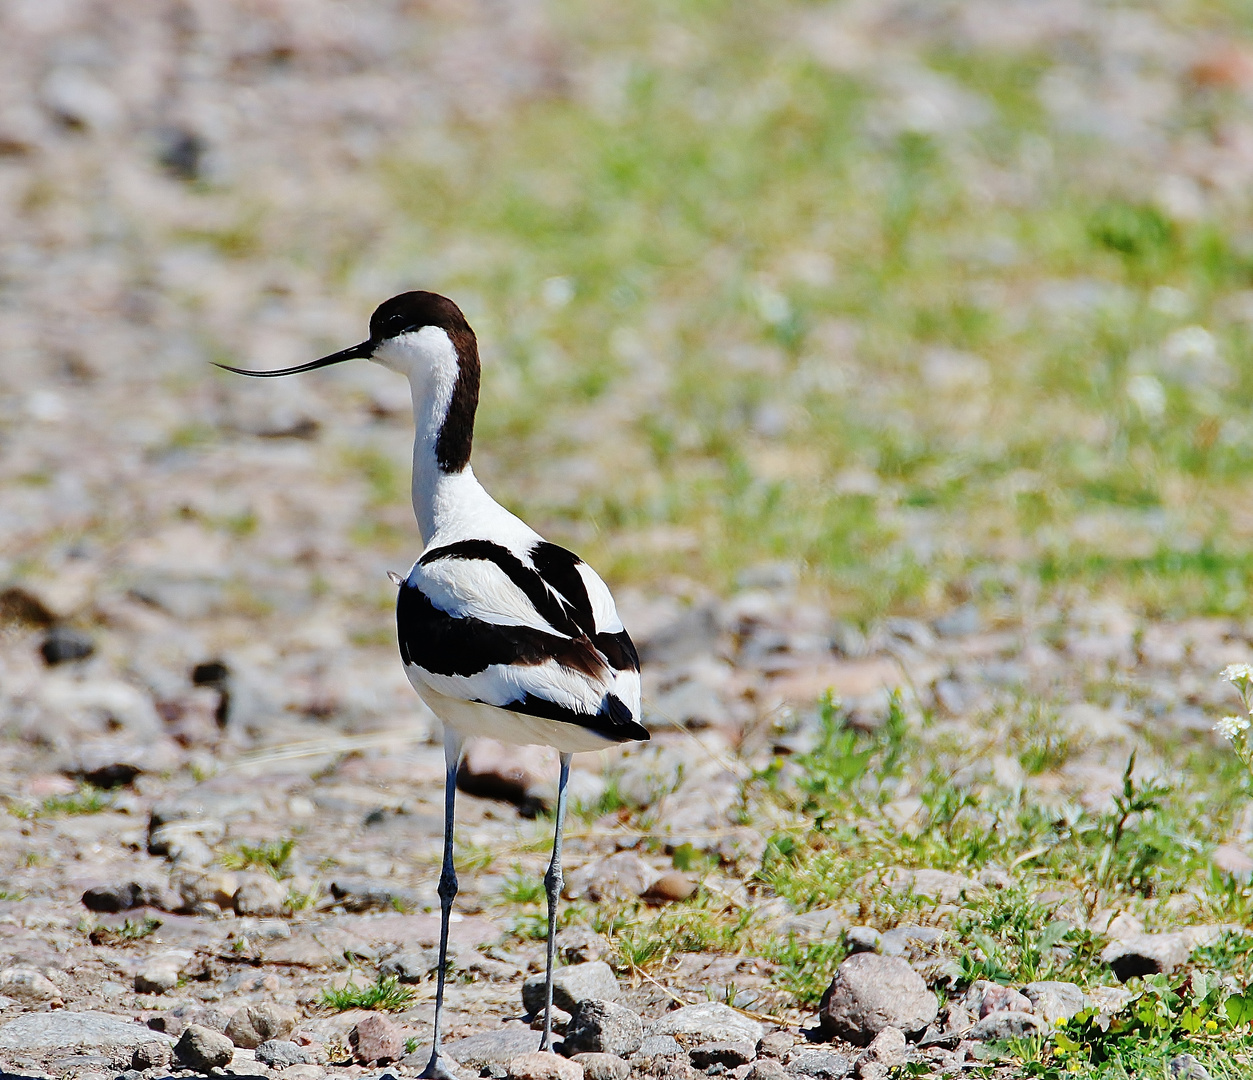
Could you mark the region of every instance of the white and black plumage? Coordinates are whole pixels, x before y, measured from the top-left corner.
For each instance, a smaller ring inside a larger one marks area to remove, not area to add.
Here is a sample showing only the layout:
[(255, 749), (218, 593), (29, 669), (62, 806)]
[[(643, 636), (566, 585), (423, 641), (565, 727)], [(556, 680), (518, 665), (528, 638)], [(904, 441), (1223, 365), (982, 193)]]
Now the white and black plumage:
[(399, 587), (397, 621), (400, 651), (410, 683), (445, 726), (446, 775), (444, 860), (439, 885), (442, 923), (433, 1048), (424, 1077), (451, 1076), (441, 1058), (441, 1024), (449, 914), (458, 887), (452, 861), (453, 813), (457, 769), (466, 737), (486, 736), (513, 743), (551, 745), (561, 754), (553, 859), (545, 878), (548, 902), (546, 1009), (540, 1049), (550, 1049), (556, 904), (561, 890), (561, 842), (571, 753), (649, 737), (641, 723), (639, 660), (605, 583), (576, 555), (547, 541), (493, 500), (477, 481), (469, 464), (481, 369), (475, 336), (456, 304), (430, 292), (407, 292), (386, 301), (372, 314), (368, 341), (299, 367), (270, 372), (230, 371), (266, 377), (297, 373), (352, 359), (370, 359), (409, 378), (415, 422), (412, 498), (425, 549)]

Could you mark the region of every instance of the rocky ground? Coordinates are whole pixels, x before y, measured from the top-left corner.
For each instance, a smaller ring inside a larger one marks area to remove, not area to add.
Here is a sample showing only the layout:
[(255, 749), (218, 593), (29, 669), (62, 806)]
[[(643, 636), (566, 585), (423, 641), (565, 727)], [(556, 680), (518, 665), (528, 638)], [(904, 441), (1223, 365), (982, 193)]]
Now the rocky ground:
[[(423, 255), (386, 185), (388, 155), (457, 160), (456, 125), (502, 125), (518, 104), (567, 96), (613, 112), (614, 70), (548, 9), (522, 4), (67, 2), (0, 6), (0, 646), (0, 1068), (19, 1075), (85, 1077), (218, 1071), (299, 1079), (420, 1072), (431, 1024), (443, 765), (436, 725), (407, 686), (392, 642), (390, 570), (405, 570), (418, 542), (406, 502), (407, 390), (365, 364), (266, 385), (210, 373), (211, 359), (258, 367), (297, 363), (359, 339), (370, 307), (391, 292), (482, 265), (472, 244)], [(548, 854), (556, 754), (476, 744), (462, 767), (448, 1051), (466, 1077), (786, 1076), (1017, 1075), (1069, 1017), (1093, 1047), (1148, 994), (1142, 976), (1188, 977), (1191, 996), (1245, 989), (1253, 831), (1246, 784), (1210, 729), (1237, 701), (1217, 672), (1253, 658), (1253, 627), (1240, 615), (1175, 617), (1120, 591), (1042, 582), (1010, 561), (983, 561), (959, 588), (933, 590), (908, 614), (850, 618), (795, 560), (755, 561), (721, 580), (671, 570), (694, 546), (685, 529), (625, 527), (609, 542), (555, 490), (603, 488), (632, 457), (619, 419), (656, 391), (642, 359), (628, 393), (555, 411), (564, 472), (502, 450), (517, 420), (499, 411), (475, 452), (479, 472), (510, 505), (537, 506), (562, 542), (669, 552), (664, 573), (616, 576), (620, 610), (642, 653), (649, 744), (575, 758), (557, 1003), (565, 1058), (535, 1059), (534, 978), (543, 965), (539, 880)], [(959, 5), (933, 22), (898, 4), (904, 52), (938, 39), (1074, 47), (1047, 106), (1150, 156), (1177, 84), (1202, 77), (1235, 94), (1253, 81), (1247, 54), (1102, 4)], [(894, 51), (876, 124), (919, 113), (960, 142), (979, 110)], [(895, 40), (894, 23), (849, 4), (849, 19), (778, 21), (829, 69), (866, 76), (857, 42)], [(1185, 216), (1235, 186), (1247, 147), (1234, 132), (1163, 186)], [(934, 394), (980, 397), (967, 357), (928, 360)], [(913, 555), (948, 544), (924, 510), (899, 505), (894, 520)], [(474, 297), (489, 363), (518, 336)], [(1089, 110), (1073, 102), (1091, 43), (1102, 46)], [(1098, 539), (1138, 532), (1113, 512), (1075, 525)], [(835, 479), (857, 497), (881, 490), (874, 475), (848, 467)], [(569, 304), (564, 278), (547, 278), (535, 304)], [(1223, 1051), (1225, 1075), (1240, 1076), (1245, 1043)], [(649, 45), (663, 65), (692, 41)], [(497, 399), (522, 385), (502, 361)], [(1178, 1075), (1208, 1075), (1172, 1052)], [(1173, 514), (1193, 505), (1182, 482)]]

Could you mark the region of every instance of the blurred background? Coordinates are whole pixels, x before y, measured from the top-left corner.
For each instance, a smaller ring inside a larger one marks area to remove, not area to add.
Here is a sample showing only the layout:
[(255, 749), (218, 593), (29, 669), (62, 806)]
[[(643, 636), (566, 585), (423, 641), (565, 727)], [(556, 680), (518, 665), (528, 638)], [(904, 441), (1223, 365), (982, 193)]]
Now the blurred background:
[(600, 567), (646, 635), (650, 617), (747, 587), (786, 588), (840, 622), (846, 643), (884, 618), (1105, 598), (1136, 618), (1249, 615), (1253, 374), (1246, 359), (1253, 317), (1253, 12), (1238, 0), (969, 0), (624, 4), (287, 0), (9, 0), (0, 14), (0, 474), (0, 570), (10, 624), (80, 626), (163, 699), (182, 692), (188, 670), (226, 652), (261, 667), (290, 659), (281, 691), (303, 715), (416, 708), (395, 661), (387, 569), (405, 570), (420, 549), (408, 502), (409, 414), (404, 382), (365, 363), (266, 384), (223, 374), (210, 361), (260, 368), (299, 363), (359, 340), (373, 306), (399, 290), (426, 287), (453, 296), (478, 332), (485, 366), (475, 470), (505, 504)]

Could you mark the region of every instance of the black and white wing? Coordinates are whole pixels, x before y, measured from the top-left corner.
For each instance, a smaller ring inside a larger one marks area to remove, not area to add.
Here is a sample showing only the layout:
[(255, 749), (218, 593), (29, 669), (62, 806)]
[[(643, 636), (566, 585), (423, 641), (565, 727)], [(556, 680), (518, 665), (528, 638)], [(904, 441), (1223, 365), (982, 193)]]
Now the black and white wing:
[(578, 726), (615, 742), (650, 738), (640, 721), (640, 687), (638, 655), (618, 616), (609, 590), (594, 571), (569, 551), (541, 539), (520, 553), (489, 540), (469, 539), (430, 548), (422, 555), (399, 590), (397, 613), (400, 652), (411, 675), (442, 695)]

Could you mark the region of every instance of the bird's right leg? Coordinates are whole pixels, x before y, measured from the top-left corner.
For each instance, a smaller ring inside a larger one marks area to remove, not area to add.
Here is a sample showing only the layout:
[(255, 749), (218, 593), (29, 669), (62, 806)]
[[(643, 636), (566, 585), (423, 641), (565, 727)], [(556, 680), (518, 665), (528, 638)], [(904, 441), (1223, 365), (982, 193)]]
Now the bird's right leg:
[(443, 863), (437, 891), (441, 902), (441, 924), (437, 978), (437, 985), (431, 1057), (425, 1069), (420, 1075), (420, 1080), (455, 1080), (455, 1075), (444, 1063), (441, 1052), (442, 1013), (446, 974), (448, 935), (452, 904), (459, 888), (453, 862), (454, 813), (457, 775), (463, 744), (463, 738), (446, 725), (444, 734), (446, 767), (445, 808)]

